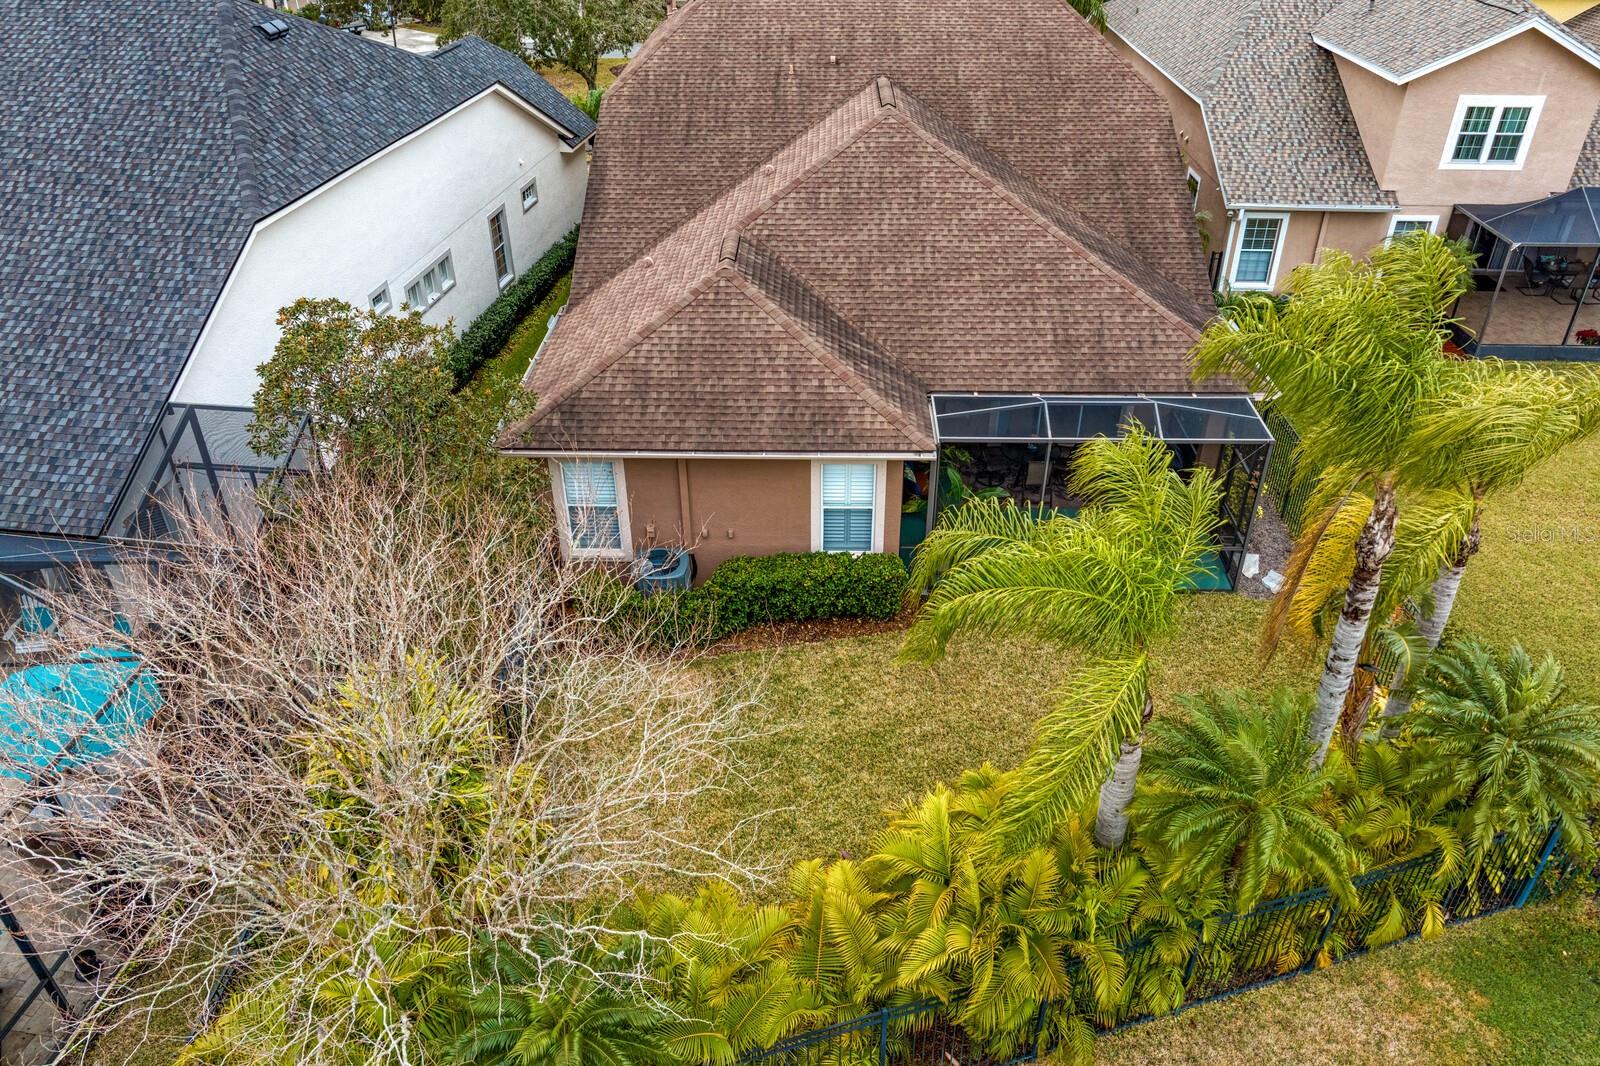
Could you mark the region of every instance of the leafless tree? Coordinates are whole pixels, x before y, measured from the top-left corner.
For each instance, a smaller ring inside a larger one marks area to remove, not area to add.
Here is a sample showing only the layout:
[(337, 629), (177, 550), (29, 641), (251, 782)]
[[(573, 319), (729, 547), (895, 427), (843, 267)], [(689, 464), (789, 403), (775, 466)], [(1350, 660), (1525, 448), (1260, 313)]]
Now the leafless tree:
[[(605, 604), (577, 593), (584, 577), (560, 566), (545, 535), (483, 498), (462, 499), (413, 479), (330, 474), (256, 531), (196, 522), (178, 560), (122, 565), (116, 580), (77, 599), (61, 653), (116, 641), (135, 651), (164, 697), (157, 714), (110, 758), (57, 775), (19, 766), (36, 780), (10, 804), (6, 882), (30, 885), (29, 911), (54, 920), (56, 940), (101, 945), (101, 955), (124, 964), (86, 1024), (142, 1027), (159, 1011), (200, 1019), (207, 993), (232, 974), (224, 1057), (231, 1061), (420, 1062), (433, 979), (480, 935), (572, 944), (571, 958), (594, 958), (584, 942), (607, 931), (614, 905), (643, 885), (692, 877), (745, 878), (759, 873), (740, 858), (737, 834), (705, 841), (689, 820), (695, 796), (730, 782), (749, 693), (714, 686), (682, 656), (667, 658), (621, 630)], [(131, 622), (131, 637), (109, 630), (117, 615)]]

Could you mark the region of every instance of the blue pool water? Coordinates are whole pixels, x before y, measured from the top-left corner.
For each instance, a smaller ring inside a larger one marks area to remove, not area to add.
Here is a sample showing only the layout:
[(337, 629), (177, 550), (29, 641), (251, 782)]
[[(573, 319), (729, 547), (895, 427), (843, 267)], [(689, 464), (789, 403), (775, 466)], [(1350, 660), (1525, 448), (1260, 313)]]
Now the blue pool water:
[(0, 776), (27, 781), (34, 771), (54, 766), (61, 771), (87, 765), (112, 754), (149, 721), (162, 702), (161, 690), (147, 672), (139, 671), (140, 660), (129, 651), (111, 648), (91, 648), (66, 663), (39, 665), (19, 670), (0, 680)]

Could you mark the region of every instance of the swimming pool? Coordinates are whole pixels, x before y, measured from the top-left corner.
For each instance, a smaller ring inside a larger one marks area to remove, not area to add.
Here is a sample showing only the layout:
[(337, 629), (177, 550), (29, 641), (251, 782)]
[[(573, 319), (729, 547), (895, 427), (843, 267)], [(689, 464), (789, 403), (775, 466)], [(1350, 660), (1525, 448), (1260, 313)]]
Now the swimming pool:
[(90, 648), (65, 663), (39, 665), (21, 669), (0, 680), (0, 777), (27, 782), (41, 769), (68, 770), (92, 764), (116, 752), (149, 721), (163, 701), (159, 687), (134, 653), (118, 648)]

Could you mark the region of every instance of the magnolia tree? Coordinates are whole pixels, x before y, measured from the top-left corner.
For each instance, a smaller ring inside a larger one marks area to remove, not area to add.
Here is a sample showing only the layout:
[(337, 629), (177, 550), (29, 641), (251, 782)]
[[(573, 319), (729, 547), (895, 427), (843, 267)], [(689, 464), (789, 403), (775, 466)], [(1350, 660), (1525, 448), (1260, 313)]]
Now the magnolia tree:
[[(371, 470), (327, 476), (255, 533), (192, 528), (180, 560), (167, 566), (124, 565), (115, 586), (84, 592), (62, 637), (76, 648), (116, 640), (134, 650), (164, 697), (156, 715), (112, 757), (47, 781), (30, 765), (31, 795), (14, 805), (10, 881), (34, 886), (23, 904), (59, 925), (35, 935), (97, 946), (122, 967), (83, 1031), (115, 1025), (138, 1034), (160, 1013), (206, 1023), (205, 997), (226, 978), (231, 997), (188, 1055), (201, 1060), (424, 1063), (453, 1015), (439, 1004), (473, 943), (492, 939), (530, 946), (556, 970), (579, 959), (602, 981), (634, 987), (636, 960), (593, 950), (613, 922), (613, 907), (643, 885), (752, 875), (728, 839), (706, 839), (688, 823), (694, 798), (729, 779), (745, 694), (709, 686), (690, 663), (652, 653), (576, 592), (575, 578), (554, 564), (549, 543), (481, 497), (467, 507), (418, 483), (378, 477)], [(131, 636), (97, 626), (118, 614), (131, 622)]]

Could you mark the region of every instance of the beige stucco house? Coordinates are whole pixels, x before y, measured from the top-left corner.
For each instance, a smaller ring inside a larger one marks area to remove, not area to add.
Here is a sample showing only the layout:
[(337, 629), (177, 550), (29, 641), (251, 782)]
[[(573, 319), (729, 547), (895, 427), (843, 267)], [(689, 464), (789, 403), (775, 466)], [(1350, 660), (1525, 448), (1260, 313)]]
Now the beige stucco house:
[(1470, 224), (1456, 205), (1519, 204), (1600, 180), (1600, 8), (1573, 2), (1546, 10), (1519, 0), (1109, 0), (1110, 38), (1169, 100), (1197, 211), (1208, 234), (1214, 287), (1280, 291), (1294, 266), (1317, 259), (1322, 249), (1339, 248), (1360, 254), (1392, 234), (1418, 228), (1461, 236)]

